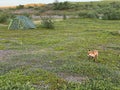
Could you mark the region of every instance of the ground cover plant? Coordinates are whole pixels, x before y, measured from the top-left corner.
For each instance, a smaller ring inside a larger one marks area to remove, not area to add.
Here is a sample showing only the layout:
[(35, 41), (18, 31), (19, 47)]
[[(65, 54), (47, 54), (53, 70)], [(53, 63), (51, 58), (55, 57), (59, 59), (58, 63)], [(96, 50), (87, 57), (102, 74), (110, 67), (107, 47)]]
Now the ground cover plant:
[[(0, 90), (119, 90), (120, 88), (120, 35), (119, 31), (120, 29), (119, 24), (120, 26), (120, 21), (114, 21), (90, 19), (66, 19), (68, 20), (59, 21), (55, 22), (54, 26), (55, 26), (54, 30), (51, 29), (39, 28), (32, 30), (8, 30), (6, 25), (0, 25)], [(99, 56), (97, 62), (95, 62), (92, 60), (88, 60), (87, 52), (90, 48), (92, 50), (97, 49), (99, 52)]]

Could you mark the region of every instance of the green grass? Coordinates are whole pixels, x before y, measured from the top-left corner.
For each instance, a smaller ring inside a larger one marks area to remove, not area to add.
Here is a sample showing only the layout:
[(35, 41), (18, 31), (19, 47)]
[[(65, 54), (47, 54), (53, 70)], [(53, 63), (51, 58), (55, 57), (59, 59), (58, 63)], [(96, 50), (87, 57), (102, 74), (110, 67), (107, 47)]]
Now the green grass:
[[(7, 30), (7, 26), (0, 26), (0, 47), (1, 53), (9, 52), (2, 57), (4, 58), (0, 58), (0, 86), (0, 90), (24, 90), (22, 89), (29, 90), (119, 90), (120, 88), (120, 65), (119, 67), (120, 61), (120, 35), (118, 32), (120, 29), (119, 24), (120, 26), (120, 21), (108, 21), (92, 19), (68, 19), (68, 20), (56, 22), (55, 25), (55, 29), (53, 30), (46, 29), (40, 28), (33, 30)], [(81, 84), (76, 82), (68, 82), (64, 77), (60, 77), (58, 73), (63, 73), (74, 76), (84, 77), (86, 78)], [(95, 62), (92, 60), (88, 60), (87, 56), (87, 52), (90, 48), (91, 50), (96, 49), (99, 51), (99, 56), (97, 62)]]

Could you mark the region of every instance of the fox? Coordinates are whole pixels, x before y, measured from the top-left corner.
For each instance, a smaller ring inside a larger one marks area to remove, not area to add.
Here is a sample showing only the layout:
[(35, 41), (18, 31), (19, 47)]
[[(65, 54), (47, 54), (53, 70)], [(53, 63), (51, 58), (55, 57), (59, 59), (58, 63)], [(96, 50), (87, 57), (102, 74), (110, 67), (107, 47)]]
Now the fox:
[(89, 50), (88, 53), (88, 59), (93, 58), (94, 62), (95, 60), (95, 63), (98, 57), (98, 50)]

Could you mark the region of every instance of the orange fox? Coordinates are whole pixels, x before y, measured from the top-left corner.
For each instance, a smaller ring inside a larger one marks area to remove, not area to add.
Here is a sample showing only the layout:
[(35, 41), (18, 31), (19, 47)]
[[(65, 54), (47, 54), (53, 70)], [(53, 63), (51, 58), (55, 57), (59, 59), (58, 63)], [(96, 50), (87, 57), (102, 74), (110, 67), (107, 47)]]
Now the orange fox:
[(88, 57), (89, 59), (92, 58), (94, 59), (95, 62), (98, 57), (98, 50), (92, 50), (94, 51), (89, 50), (88, 53)]

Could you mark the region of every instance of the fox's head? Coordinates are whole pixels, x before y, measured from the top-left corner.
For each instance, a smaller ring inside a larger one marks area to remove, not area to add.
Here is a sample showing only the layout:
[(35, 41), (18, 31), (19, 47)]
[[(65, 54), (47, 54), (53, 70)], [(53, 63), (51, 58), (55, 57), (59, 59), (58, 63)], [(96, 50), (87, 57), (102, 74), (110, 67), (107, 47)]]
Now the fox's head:
[(96, 50), (91, 51), (93, 50), (89, 50), (88, 53), (88, 55), (87, 55), (89, 59), (92, 58), (94, 59), (95, 62), (98, 57), (98, 51)]
[(94, 53), (90, 50), (88, 50), (88, 55), (92, 53)]

